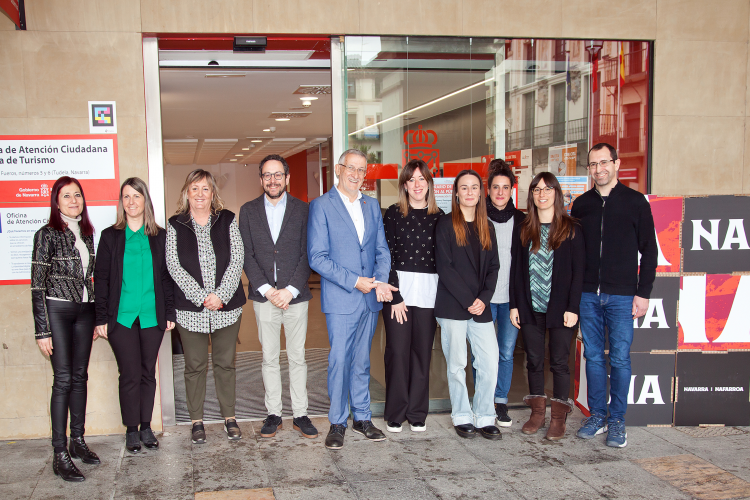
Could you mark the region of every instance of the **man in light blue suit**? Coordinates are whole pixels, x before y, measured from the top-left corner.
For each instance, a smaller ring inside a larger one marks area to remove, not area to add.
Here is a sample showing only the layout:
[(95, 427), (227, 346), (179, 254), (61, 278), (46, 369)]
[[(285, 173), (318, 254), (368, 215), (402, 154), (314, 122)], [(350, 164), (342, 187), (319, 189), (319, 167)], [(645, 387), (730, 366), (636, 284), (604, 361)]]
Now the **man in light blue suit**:
[(370, 373), (370, 350), (378, 315), (383, 301), (392, 300), (391, 292), (398, 290), (387, 283), (390, 270), (390, 253), (386, 241), (380, 208), (376, 199), (363, 195), (359, 190), (364, 180), (367, 166), (365, 154), (357, 150), (351, 149), (343, 153), (335, 167), (339, 183), (327, 193), (311, 202), (309, 211), (307, 248), (310, 267), (321, 275), (321, 306), (326, 319), (331, 348), (329, 356), (328, 377), (328, 392), (330, 400), (329, 420), (331, 425), (324, 445), (330, 449), (341, 449), (343, 444), (350, 404), (354, 419), (353, 430), (374, 441), (382, 441), (386, 436), (371, 423), (369, 383)]

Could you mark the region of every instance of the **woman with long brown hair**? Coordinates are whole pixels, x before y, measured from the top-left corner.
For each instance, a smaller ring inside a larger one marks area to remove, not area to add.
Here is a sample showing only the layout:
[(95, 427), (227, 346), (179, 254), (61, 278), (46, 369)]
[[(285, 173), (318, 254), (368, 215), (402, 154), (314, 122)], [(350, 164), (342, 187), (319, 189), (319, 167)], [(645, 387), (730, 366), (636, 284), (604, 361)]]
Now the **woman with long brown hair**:
[[(463, 169), (454, 180), (451, 214), (440, 218), (436, 228), (436, 270), (439, 278), (435, 304), (437, 320), (441, 327), (441, 342), (446, 361), (453, 425), (458, 435), (465, 438), (474, 438), (479, 433), (488, 440), (501, 438), (499, 429), (495, 427), (494, 392), (497, 379), (499, 353), (489, 304), (495, 290), (499, 267), (495, 232), (487, 217), (487, 210), (483, 198), (483, 182), (478, 172)], [(467, 337), (475, 357), (476, 380), (473, 404), (470, 404), (466, 385)]]
[(108, 339), (116, 359), (119, 373), (119, 396), (122, 421), (126, 428), (126, 449), (131, 453), (141, 452), (141, 443), (149, 449), (156, 449), (160, 445), (150, 426), (154, 403), (156, 384), (155, 367), (164, 332), (174, 329), (176, 320), (173, 296), (173, 282), (167, 268), (165, 255), (166, 231), (157, 225), (149, 192), (145, 182), (136, 176), (124, 181), (121, 187), (116, 223), (102, 232), (98, 247), (95, 272), (96, 296), (96, 331), (98, 336)]
[(429, 371), (436, 324), (434, 310), (438, 279), (435, 262), (435, 226), (443, 212), (436, 204), (432, 177), (425, 161), (415, 159), (408, 162), (401, 171), (398, 185), (399, 201), (388, 208), (384, 216), (385, 233), (391, 256), (391, 267), (389, 283), (397, 289), (393, 294), (392, 302), (386, 302), (383, 307), (383, 317), (386, 335), (385, 360), (386, 395), (384, 418), (389, 432), (400, 432), (402, 422), (407, 419), (413, 432), (425, 431), (429, 400)]
[(530, 418), (522, 427), (522, 433), (535, 434), (545, 424), (546, 398), (544, 390), (545, 331), (549, 330), (550, 370), (553, 375), (553, 391), (551, 419), (546, 438), (550, 440), (558, 440), (564, 436), (567, 416), (572, 410), (572, 402), (569, 398), (570, 378), (568, 363), (570, 348), (578, 318), (585, 263), (585, 250), (582, 232), (576, 220), (568, 216), (563, 204), (563, 194), (557, 179), (552, 173), (542, 172), (532, 180), (528, 193), (529, 216), (513, 231), (512, 266), (510, 285), (510, 318), (513, 325), (520, 329), (526, 351), (529, 393), (523, 400), (532, 410)]
[[(86, 479), (70, 458), (80, 458), (86, 464), (100, 464), (100, 458), (88, 448), (84, 440), (87, 396), (88, 367), (93, 341), (96, 337), (94, 329), (94, 228), (89, 218), (83, 190), (77, 179), (63, 175), (54, 184), (51, 191), (51, 208), (49, 222), (37, 231), (34, 237), (31, 272), (31, 289), (36, 341), (42, 352), (50, 358), (53, 371), (53, 381), (50, 410), (52, 434), (52, 444), (54, 448), (53, 472), (66, 481), (80, 482)], [(69, 450), (66, 435), (69, 413), (70, 415), (70, 437)]]

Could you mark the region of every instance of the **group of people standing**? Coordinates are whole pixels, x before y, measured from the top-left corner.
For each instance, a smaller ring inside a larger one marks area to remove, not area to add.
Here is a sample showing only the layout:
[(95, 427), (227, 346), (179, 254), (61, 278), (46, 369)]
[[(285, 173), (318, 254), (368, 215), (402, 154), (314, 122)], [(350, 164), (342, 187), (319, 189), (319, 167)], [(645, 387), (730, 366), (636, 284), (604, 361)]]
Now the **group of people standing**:
[[(331, 345), (328, 363), (329, 429), (324, 446), (341, 449), (351, 413), (353, 430), (376, 442), (386, 437), (373, 423), (370, 408), (370, 348), (381, 308), (385, 327), (386, 430), (399, 433), (407, 421), (412, 432), (425, 432), (429, 401), (429, 368), (437, 324), (446, 361), (453, 425), (458, 436), (500, 439), (499, 427), (512, 426), (507, 408), (517, 336), (520, 329), (527, 360), (530, 416), (521, 431), (532, 435), (545, 425), (547, 397), (544, 387), (545, 341), (548, 337), (553, 385), (548, 440), (562, 439), (572, 406), (568, 362), (575, 327), (580, 324), (584, 338), (590, 414), (576, 434), (587, 439), (608, 430), (607, 445), (626, 446), (624, 421), (629, 383), (633, 318), (645, 314), (655, 274), (657, 248), (648, 200), (616, 180), (620, 162), (613, 147), (599, 143), (590, 150), (588, 166), (596, 186), (576, 200), (570, 217), (563, 205), (563, 193), (554, 174), (539, 173), (529, 186), (528, 215), (516, 209), (511, 196), (516, 176), (503, 160), (491, 161), (485, 198), (484, 180), (476, 171), (464, 170), (454, 180), (450, 215), (437, 207), (430, 169), (421, 159), (404, 165), (398, 180), (398, 201), (382, 215), (378, 201), (359, 192), (367, 171), (366, 155), (355, 149), (344, 151), (335, 167), (338, 185), (308, 205), (287, 192), (291, 177), (285, 158), (269, 154), (259, 165), (262, 195), (242, 206), (239, 217), (225, 208), (212, 174), (200, 169), (190, 172), (181, 191), (177, 211), (164, 229), (157, 225), (147, 187), (140, 178), (128, 178), (121, 187), (117, 222), (102, 232), (96, 257), (93, 246), (93, 231), (80, 182), (70, 177), (59, 178), (52, 188), (50, 222), (35, 234), (32, 264), (32, 299), (37, 343), (52, 362), (54, 377), (51, 406), (54, 473), (69, 481), (85, 480), (71, 458), (94, 464), (101, 462), (84, 442), (87, 372), (92, 343), (98, 336), (109, 340), (118, 364), (121, 411), (129, 453), (160, 446), (150, 426), (156, 386), (155, 365), (164, 333), (176, 328), (184, 349), (186, 394), (194, 444), (206, 443), (203, 414), (210, 344), (216, 390), (228, 440), (243, 437), (235, 417), (235, 353), (245, 295), (240, 276), (245, 271), (263, 353), (262, 369), (267, 413), (260, 436), (270, 439), (281, 427), (280, 328), (284, 325), (294, 429), (309, 439), (319, 435), (307, 414), (307, 372), (305, 353), (311, 270), (321, 276), (321, 302)], [(467, 341), (470, 347), (475, 389), (470, 403), (466, 381)], [(607, 411), (605, 329), (608, 337), (611, 371), (609, 417)], [(70, 414), (70, 442), (65, 438)]]

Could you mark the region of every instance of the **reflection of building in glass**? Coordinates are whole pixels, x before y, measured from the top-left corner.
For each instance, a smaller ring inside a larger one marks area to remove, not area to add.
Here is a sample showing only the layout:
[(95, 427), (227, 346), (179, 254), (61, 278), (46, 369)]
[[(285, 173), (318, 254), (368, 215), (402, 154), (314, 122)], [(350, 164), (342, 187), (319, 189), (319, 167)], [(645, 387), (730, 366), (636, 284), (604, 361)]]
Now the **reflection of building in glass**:
[[(644, 193), (647, 188), (647, 156), (649, 80), (649, 45), (645, 42), (597, 42), (595, 51), (591, 42), (572, 40), (411, 37), (345, 37), (347, 145), (365, 150), (372, 165), (402, 165), (413, 156), (408, 151), (428, 147), (409, 143), (405, 138), (420, 138), (419, 131), (436, 139), (429, 144), (433, 175), (451, 177), (467, 167), (484, 173), (491, 158), (510, 159), (519, 178), (519, 200), (524, 201), (532, 175), (547, 170), (559, 175), (586, 175), (586, 152), (596, 142), (609, 142), (619, 149), (622, 159), (621, 180)], [(396, 179), (381, 173), (395, 170), (374, 167), (367, 171), (383, 207), (396, 200)]]

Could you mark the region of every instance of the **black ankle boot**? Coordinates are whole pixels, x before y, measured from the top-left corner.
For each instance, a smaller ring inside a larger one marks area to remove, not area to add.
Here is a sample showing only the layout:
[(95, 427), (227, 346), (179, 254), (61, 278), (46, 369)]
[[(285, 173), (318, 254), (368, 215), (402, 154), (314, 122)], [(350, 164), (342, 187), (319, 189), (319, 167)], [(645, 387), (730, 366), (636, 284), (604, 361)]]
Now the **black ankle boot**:
[(53, 471), (55, 475), (60, 476), (63, 480), (71, 482), (81, 482), (86, 479), (83, 475), (72, 461), (70, 456), (67, 450), (54, 454), (53, 465)]
[(100, 459), (95, 453), (90, 450), (84, 440), (83, 436), (79, 437), (71, 437), (69, 449), (71, 458), (80, 458), (85, 464), (100, 464)]

